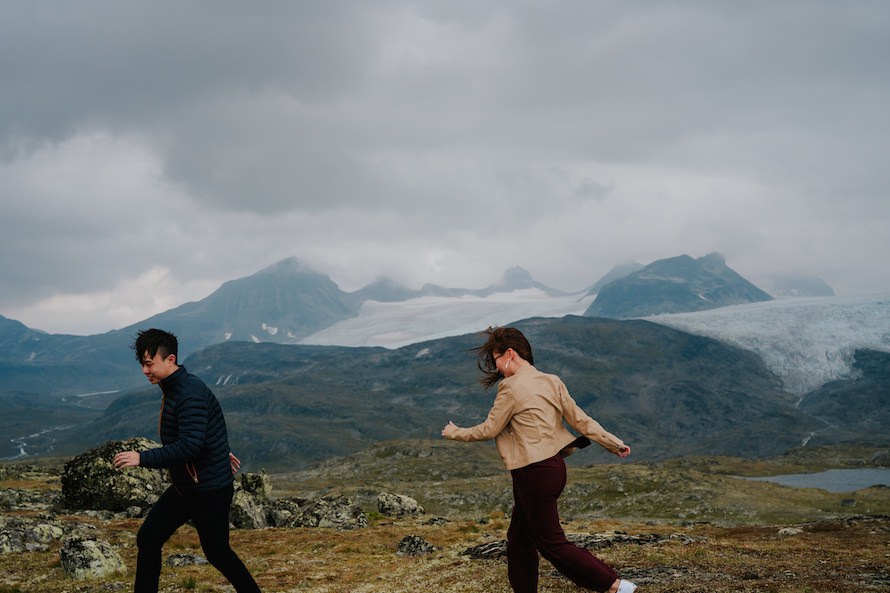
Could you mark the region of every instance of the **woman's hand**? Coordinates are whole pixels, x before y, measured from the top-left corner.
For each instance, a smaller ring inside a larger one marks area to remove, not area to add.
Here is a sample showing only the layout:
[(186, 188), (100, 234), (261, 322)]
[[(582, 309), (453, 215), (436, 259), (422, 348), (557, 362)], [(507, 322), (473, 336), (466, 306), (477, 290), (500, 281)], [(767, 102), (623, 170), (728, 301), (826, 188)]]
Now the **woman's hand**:
[(135, 467), (139, 466), (140, 460), (140, 454), (136, 451), (124, 451), (126, 452), (121, 452), (114, 456), (113, 465), (118, 469), (122, 469), (128, 467)]
[(630, 447), (626, 445), (625, 445), (617, 451), (615, 453), (618, 457), (624, 458), (630, 455), (631, 451)]
[(443, 437), (447, 438), (451, 438), (455, 432), (459, 427), (450, 421), (443, 429), (441, 433)]

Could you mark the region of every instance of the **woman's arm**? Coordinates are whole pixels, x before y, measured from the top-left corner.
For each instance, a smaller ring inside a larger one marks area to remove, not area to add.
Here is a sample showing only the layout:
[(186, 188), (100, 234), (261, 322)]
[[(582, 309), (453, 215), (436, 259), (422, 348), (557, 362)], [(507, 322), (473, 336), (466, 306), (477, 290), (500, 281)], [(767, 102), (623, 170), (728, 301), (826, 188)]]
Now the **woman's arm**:
[(559, 387), (559, 396), (563, 411), (563, 416), (571, 427), (609, 451), (621, 457), (625, 457), (630, 454), (630, 448), (620, 438), (604, 429), (599, 423), (584, 412), (570, 395), (564, 384), (560, 380)]
[(513, 416), (513, 399), (511, 390), (508, 386), (501, 382), (494, 402), (485, 421), (475, 426), (467, 428), (462, 428), (449, 421), (442, 431), (443, 437), (459, 441), (479, 441), (492, 439), (502, 432)]

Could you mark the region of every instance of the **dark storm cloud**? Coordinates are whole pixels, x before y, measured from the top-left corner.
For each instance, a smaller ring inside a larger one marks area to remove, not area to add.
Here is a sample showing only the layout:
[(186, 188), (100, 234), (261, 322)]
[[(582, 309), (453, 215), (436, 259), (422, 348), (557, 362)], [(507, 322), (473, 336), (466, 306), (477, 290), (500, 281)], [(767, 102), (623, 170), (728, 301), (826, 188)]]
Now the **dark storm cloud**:
[(353, 288), (384, 272), (416, 286), (428, 281), (467, 286), (484, 286), (510, 265), (523, 265), (543, 281), (564, 289), (589, 285), (616, 263), (719, 251), (742, 273), (788, 269), (821, 275), (840, 292), (890, 289), (873, 271), (890, 245), (890, 171), (887, 166), (890, 90), (890, 6), (869, 2), (542, 2), (505, 0), (486, 2), (321, 1), (248, 4), (233, 2), (31, 2), (0, 5), (0, 135), (0, 272), (4, 280), (0, 311), (40, 316), (42, 299), (64, 300), (97, 291), (122, 300), (163, 278), (162, 302), (184, 296), (296, 254)]

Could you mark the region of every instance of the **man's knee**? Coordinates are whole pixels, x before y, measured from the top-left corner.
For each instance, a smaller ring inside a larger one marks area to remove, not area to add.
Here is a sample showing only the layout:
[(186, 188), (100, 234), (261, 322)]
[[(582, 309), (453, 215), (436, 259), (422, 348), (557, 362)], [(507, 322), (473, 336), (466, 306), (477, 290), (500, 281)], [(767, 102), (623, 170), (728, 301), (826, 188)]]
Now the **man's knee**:
[(227, 545), (216, 545), (206, 547), (202, 546), (203, 551), (208, 562), (213, 566), (218, 568), (223, 566), (227, 566), (232, 560), (235, 554), (231, 547)]
[(138, 548), (143, 550), (154, 549), (158, 549), (162, 548), (167, 539), (159, 535), (155, 529), (152, 529), (150, 525), (143, 523), (142, 527), (137, 531), (136, 542)]

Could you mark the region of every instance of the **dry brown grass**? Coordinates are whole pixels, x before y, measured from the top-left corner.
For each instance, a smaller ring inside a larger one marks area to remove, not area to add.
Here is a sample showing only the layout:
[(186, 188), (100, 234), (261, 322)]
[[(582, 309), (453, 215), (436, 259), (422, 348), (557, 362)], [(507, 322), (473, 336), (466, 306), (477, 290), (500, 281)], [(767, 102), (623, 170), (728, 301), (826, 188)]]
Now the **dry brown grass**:
[[(890, 589), (890, 517), (844, 519), (800, 525), (801, 534), (779, 536), (780, 526), (719, 527), (712, 525), (653, 525), (611, 520), (572, 522), (566, 525), (566, 531), (584, 533), (620, 530), (632, 534), (682, 534), (695, 537), (695, 542), (669, 541), (650, 545), (622, 544), (594, 552), (639, 584), (641, 593), (728, 593), (759, 592), (792, 593), (883, 591)], [(232, 533), (233, 546), (246, 562), (264, 591), (284, 593), (415, 593), (422, 590), (444, 593), (509, 593), (504, 560), (472, 560), (460, 554), (469, 546), (504, 538), (507, 522), (499, 518), (485, 524), (459, 520), (439, 526), (424, 525), (418, 520), (383, 521), (361, 530), (295, 529), (238, 530)], [(0, 592), (29, 591), (49, 593), (129, 590), (130, 576), (78, 582), (65, 576), (59, 563), (57, 550), (0, 556)], [(220, 575), (207, 565), (163, 569), (161, 591), (230, 591)], [(97, 528), (98, 535), (116, 545), (132, 574), (135, 566), (135, 536), (140, 520), (118, 520), (106, 523), (90, 520)], [(437, 547), (437, 551), (422, 558), (399, 557), (396, 553), (398, 544), (406, 535), (419, 535)], [(581, 591), (542, 561), (541, 593), (567, 593)], [(185, 526), (169, 541), (164, 553), (201, 553), (196, 532)], [(83, 517), (69, 516), (65, 521), (83, 521)]]
[[(654, 544), (619, 544), (594, 552), (640, 586), (639, 593), (839, 593), (890, 591), (890, 488), (871, 488), (843, 495), (812, 489), (796, 489), (732, 478), (731, 474), (775, 473), (776, 462), (751, 462), (722, 458), (701, 458), (655, 464), (628, 464), (570, 469), (569, 487), (561, 503), (568, 533), (622, 531), (632, 535), (654, 534), (690, 536)], [(231, 542), (266, 593), (510, 593), (504, 560), (471, 560), (461, 552), (474, 545), (504, 539), (508, 523), (503, 510), (483, 496), (474, 508), (453, 504), (463, 493), (509, 489), (509, 477), (502, 473), (433, 481), (394, 465), (389, 478), (369, 461), (358, 465), (366, 473), (338, 474), (337, 462), (327, 463), (328, 472), (272, 477), (276, 496), (337, 491), (369, 497), (383, 489), (416, 497), (431, 513), (453, 519), (442, 525), (425, 525), (424, 519), (395, 521), (370, 511), (371, 525), (362, 530), (295, 529), (233, 530)], [(94, 524), (97, 536), (115, 545), (127, 564), (129, 575), (80, 582), (67, 577), (60, 566), (57, 541), (48, 551), (0, 555), (0, 593), (64, 593), (130, 590), (136, 557), (135, 535), (141, 519), (98, 520), (76, 515), (58, 517), (62, 522)], [(162, 569), (161, 592), (223, 592), (233, 590), (212, 567), (204, 565)], [(576, 593), (582, 591), (541, 561), (540, 593)], [(185, 526), (166, 544), (165, 555), (181, 553), (202, 554), (195, 530)], [(398, 543), (407, 535), (418, 535), (438, 548), (433, 554), (415, 558), (397, 556)], [(26, 476), (2, 481), (0, 488), (43, 490), (59, 488), (58, 480)], [(814, 464), (792, 459), (777, 465), (795, 465), (814, 470)], [(802, 531), (791, 536), (778, 533), (787, 525)], [(845, 466), (832, 457), (826, 465)]]

